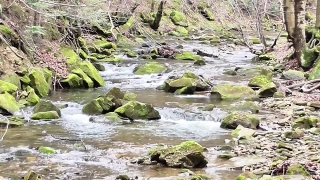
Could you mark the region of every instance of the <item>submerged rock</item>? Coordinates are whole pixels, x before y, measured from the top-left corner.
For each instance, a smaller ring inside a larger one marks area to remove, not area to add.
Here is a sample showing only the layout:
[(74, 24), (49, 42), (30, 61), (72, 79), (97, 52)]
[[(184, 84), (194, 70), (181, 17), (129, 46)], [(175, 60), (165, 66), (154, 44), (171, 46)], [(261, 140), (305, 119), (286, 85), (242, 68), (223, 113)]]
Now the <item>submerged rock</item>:
[(31, 116), (31, 119), (36, 120), (47, 120), (58, 119), (60, 118), (58, 113), (56, 112), (58, 111), (49, 111), (45, 112), (40, 112), (36, 113)]
[(0, 113), (3, 112), (4, 114), (8, 114), (7, 113), (12, 115), (13, 114), (19, 111), (20, 110), (20, 106), (19, 105), (13, 96), (6, 92), (4, 94), (0, 94)]
[(49, 147), (46, 147), (42, 146), (40, 147), (39, 148), (39, 152), (45, 154), (56, 154), (56, 152), (53, 148)]
[(139, 67), (135, 73), (137, 75), (156, 74), (158, 74), (164, 72), (167, 68), (163, 65), (159, 64), (161, 63), (155, 62), (150, 62), (144, 65)]
[(259, 125), (260, 121), (261, 120), (257, 117), (251, 114), (243, 112), (232, 112), (232, 113), (225, 117), (221, 123), (221, 125), (220, 125), (222, 128), (235, 129), (240, 125), (246, 128), (257, 129)]
[(216, 106), (213, 104), (209, 104), (201, 108), (202, 111), (212, 111)]
[(55, 111), (57, 112), (59, 116), (61, 116), (61, 112), (59, 108), (52, 103), (52, 102), (44, 100), (41, 100), (33, 109), (34, 113), (42, 112)]
[(168, 148), (151, 150), (149, 153), (150, 155), (151, 161), (156, 161), (166, 166), (177, 168), (202, 168), (206, 166), (208, 162), (203, 154), (204, 148), (199, 144), (193, 141), (188, 141), (184, 142), (179, 145)]
[(226, 84), (220, 84), (213, 88), (212, 95), (214, 95), (223, 100), (250, 100), (258, 98), (254, 90), (249, 87), (243, 86), (238, 86)]
[(121, 116), (126, 117), (132, 120), (140, 119), (149, 120), (153, 120), (160, 119), (161, 117), (158, 111), (151, 106), (151, 105), (143, 103), (136, 101), (129, 101), (129, 102), (118, 108), (113, 112), (115, 112), (119, 114)]

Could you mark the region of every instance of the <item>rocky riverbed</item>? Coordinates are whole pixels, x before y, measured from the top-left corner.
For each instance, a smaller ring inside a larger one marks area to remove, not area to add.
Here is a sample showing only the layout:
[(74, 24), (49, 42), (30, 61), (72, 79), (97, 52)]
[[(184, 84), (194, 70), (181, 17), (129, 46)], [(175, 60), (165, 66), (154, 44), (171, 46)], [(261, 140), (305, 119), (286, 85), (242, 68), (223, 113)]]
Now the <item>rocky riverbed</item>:
[[(145, 48), (130, 48), (131, 53), (121, 52), (116, 58), (123, 58), (123, 62), (99, 62), (103, 67), (100, 72), (102, 78), (94, 81), (98, 88), (92, 89), (67, 89), (55, 91), (48, 97), (44, 98), (34, 107), (24, 107), (25, 117), (29, 122), (21, 126), (18, 120), (12, 119), (12, 125), (20, 127), (10, 128), (0, 148), (0, 176), (17, 178), (24, 176), (32, 170), (46, 179), (114, 179), (118, 177), (122, 179), (218, 179), (224, 180), (237, 179), (319, 179), (319, 126), (320, 122), (317, 103), (311, 103), (300, 99), (284, 98), (282, 92), (274, 93), (278, 90), (269, 74), (279, 74), (275, 68), (265, 66), (263, 62), (252, 62), (253, 55), (246, 49), (223, 43), (215, 47), (196, 41), (176, 39), (167, 39), (166, 42), (176, 50), (183, 51), (176, 59), (161, 58), (154, 62), (140, 58), (144, 55), (137, 55)], [(202, 51), (201, 56), (197, 56), (198, 49)], [(78, 83), (69, 83), (74, 81), (67, 81), (69, 85)]]

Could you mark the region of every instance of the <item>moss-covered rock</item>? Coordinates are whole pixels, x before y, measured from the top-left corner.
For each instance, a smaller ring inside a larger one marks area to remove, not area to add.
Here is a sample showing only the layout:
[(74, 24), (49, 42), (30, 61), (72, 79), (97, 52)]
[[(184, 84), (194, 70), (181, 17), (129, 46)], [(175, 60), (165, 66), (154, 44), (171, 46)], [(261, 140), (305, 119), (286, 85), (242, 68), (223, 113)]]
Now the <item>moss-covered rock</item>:
[(92, 43), (101, 49), (117, 49), (117, 46), (113, 43), (107, 41), (103, 38), (99, 38), (101, 39), (94, 41), (96, 42)]
[(166, 166), (177, 168), (201, 168), (205, 167), (207, 163), (208, 163), (203, 154), (204, 148), (199, 144), (193, 141), (187, 141), (185, 142), (184, 142), (179, 145), (168, 148), (162, 149), (156, 148), (158, 149), (152, 150), (150, 151), (151, 161), (156, 161)]
[(114, 124), (115, 123), (122, 123), (123, 120), (121, 118), (117, 113), (113, 112), (110, 112), (105, 115), (105, 116), (110, 122)]
[(303, 116), (305, 117), (298, 118), (298, 119), (294, 121), (293, 126), (293, 128), (298, 128), (309, 129), (315, 127), (317, 127), (317, 124), (320, 123), (320, 118), (311, 116)]
[(80, 49), (79, 52), (79, 57), (83, 59), (84, 60), (88, 59), (89, 56), (88, 55), (84, 50)]
[(130, 92), (126, 92), (124, 95), (123, 99), (129, 101), (135, 101), (137, 97), (138, 96), (134, 93)]
[(102, 114), (106, 113), (111, 112), (115, 109), (114, 101), (114, 97), (108, 96), (102, 96), (104, 97), (100, 97), (91, 101), (85, 105), (84, 106), (82, 110), (83, 113), (88, 114)]
[(304, 131), (303, 131), (300, 129), (296, 129), (293, 131), (288, 131), (284, 133), (284, 137), (286, 138), (295, 139), (299, 139), (303, 137), (304, 135)]
[(201, 56), (193, 54), (194, 53), (188, 52), (184, 52), (180, 54), (176, 54), (174, 55), (175, 59), (180, 60), (193, 60), (191, 61), (203, 60), (203, 58)]
[(263, 98), (268, 97), (273, 97), (274, 93), (277, 92), (277, 89), (275, 84), (274, 83), (270, 83), (265, 86), (262, 87), (262, 89), (261, 87), (257, 93), (259, 97)]
[(254, 77), (249, 81), (248, 86), (253, 87), (259, 87), (261, 88), (267, 86), (275, 86), (273, 82), (272, 83), (272, 78), (270, 76), (262, 75), (258, 75)]
[(300, 71), (294, 70), (290, 70), (283, 72), (283, 75), (284, 79), (289, 80), (294, 80), (292, 81), (300, 80), (304, 80), (306, 79), (305, 74), (305, 73)]
[(178, 11), (172, 11), (170, 15), (170, 18), (173, 23), (178, 26), (180, 26), (187, 27), (188, 25), (186, 17), (184, 14)]
[(57, 112), (58, 111), (48, 111), (46, 112), (40, 112), (36, 113), (31, 116), (31, 119), (36, 120), (47, 120), (58, 119), (60, 118)]
[(217, 85), (212, 91), (212, 95), (216, 96), (220, 99), (225, 100), (250, 100), (258, 98), (254, 90), (249, 87), (243, 86), (237, 86), (226, 84), (219, 84), (221, 85)]
[(224, 154), (219, 154), (217, 157), (221, 159), (226, 159), (227, 160), (238, 156), (234, 153), (222, 153)]
[(178, 26), (178, 27), (175, 28), (175, 30), (179, 35), (177, 36), (187, 36), (189, 33), (187, 29), (183, 27)]
[(43, 154), (56, 154), (57, 153), (53, 148), (49, 147), (46, 147), (42, 146), (40, 147), (39, 148), (39, 152)]
[(227, 70), (223, 72), (223, 74), (233, 76), (237, 75), (237, 72), (234, 70)]
[(202, 8), (197, 8), (199, 9), (201, 14), (208, 20), (210, 21), (214, 21), (215, 20), (215, 16), (213, 12), (208, 8), (206, 8), (200, 7)]
[(301, 66), (304, 68), (311, 68), (315, 61), (319, 55), (319, 50), (318, 52), (317, 48), (312, 48), (314, 49), (305, 48), (307, 49), (304, 49), (302, 53)]
[(35, 93), (34, 89), (29, 86), (28, 85), (27, 90), (28, 96), (26, 98), (27, 104), (25, 105), (33, 106), (40, 102), (40, 100), (39, 96)]
[(232, 137), (237, 139), (240, 140), (240, 139), (251, 140), (253, 135), (255, 134), (255, 130), (243, 127), (244, 126), (238, 125), (236, 129), (231, 133)]
[(280, 148), (285, 149), (286, 149), (290, 151), (292, 151), (294, 148), (295, 147), (291, 144), (290, 144), (283, 142), (279, 142), (278, 145), (278, 149), (282, 149)]
[(302, 165), (298, 164), (294, 164), (292, 165), (291, 165), (288, 167), (287, 174), (292, 175), (302, 175), (310, 177), (311, 176), (310, 174)]
[(127, 57), (132, 58), (136, 57), (139, 55), (137, 53), (133, 51), (130, 51), (126, 53)]
[(89, 76), (94, 83), (94, 86), (97, 87), (104, 87), (106, 85), (105, 82), (95, 67), (89, 62), (84, 62), (80, 64), (80, 69)]
[(194, 176), (190, 179), (193, 180), (212, 180), (212, 177), (209, 176), (204, 174), (198, 174)]
[(166, 67), (165, 66), (160, 64), (157, 62), (150, 62), (144, 65), (139, 67), (135, 73), (135, 74), (140, 75), (152, 74), (156, 74), (164, 72), (166, 69)]
[(52, 102), (44, 100), (41, 100), (33, 109), (34, 113), (45, 112), (51, 111), (55, 111), (57, 112), (59, 116), (61, 116), (61, 112), (59, 108), (52, 103)]
[[(26, 121), (25, 120), (15, 116), (11, 116), (13, 117), (9, 118), (9, 125), (8, 127), (11, 128), (19, 127), (24, 125)], [(7, 119), (3, 118), (3, 116), (1, 116), (0, 119), (0, 127), (6, 127), (8, 124), (8, 123)]]
[(5, 92), (9, 92), (7, 93), (11, 94), (15, 93), (18, 89), (19, 88), (15, 85), (8, 82), (7, 82), (0, 80), (0, 94), (4, 93)]
[(202, 111), (212, 111), (216, 106), (213, 104), (209, 104), (201, 108)]
[(257, 175), (254, 174), (249, 172), (245, 172), (243, 173), (238, 176), (237, 176), (236, 180), (246, 180), (253, 179), (251, 180), (257, 179)]
[(44, 97), (48, 96), (50, 91), (51, 87), (46, 80), (46, 79), (43, 72), (39, 69), (36, 69), (36, 68), (32, 70), (29, 75), (30, 81), (30, 85), (40, 97)]
[(68, 70), (71, 71), (74, 69), (78, 68), (79, 67), (80, 59), (76, 52), (70, 47), (63, 47), (62, 49), (61, 47), (61, 51), (60, 49), (62, 55), (67, 58), (67, 62), (66, 60)]
[(131, 40), (125, 36), (123, 35), (117, 34), (117, 46), (123, 48), (131, 48), (137, 45), (136, 44), (136, 43)]
[(250, 128), (254, 129), (258, 128), (260, 121), (261, 120), (257, 117), (251, 114), (243, 112), (232, 112), (232, 113), (225, 117), (221, 123), (221, 126), (222, 128), (235, 129), (240, 125), (246, 128)]
[(83, 86), (83, 82), (82, 78), (81, 78), (77, 75), (72, 73), (70, 74), (69, 74), (67, 78), (61, 81), (60, 82), (62, 86), (62, 87), (67, 88), (81, 88)]
[(173, 93), (177, 95), (188, 94), (193, 94), (195, 92), (196, 88), (195, 86), (187, 86), (189, 87), (184, 87), (180, 89), (178, 89)]
[(23, 180), (43, 180), (41, 176), (41, 175), (38, 174), (33, 171), (29, 171), (24, 177)]
[(122, 89), (115, 87), (114, 87), (108, 91), (106, 95), (108, 97), (112, 96), (119, 99), (124, 99), (125, 93), (120, 90)]
[(126, 117), (132, 120), (140, 119), (147, 120), (153, 120), (160, 119), (161, 117), (158, 111), (151, 106), (151, 105), (143, 103), (136, 101), (129, 101), (129, 102), (118, 108), (113, 112), (115, 112), (122, 116)]
[[(13, 84), (19, 88), (17, 89), (21, 89), (21, 84), (20, 77), (15, 73), (9, 73), (11, 74), (6, 74), (1, 76), (1, 80), (2, 80), (9, 83)], [(1, 88), (1, 84), (0, 86)]]
[(19, 105), (13, 96), (6, 92), (4, 94), (0, 94), (0, 112), (4, 113), (7, 114), (5, 113), (13, 114), (19, 111), (20, 110), (20, 106)]
[(99, 71), (105, 71), (105, 66), (102, 66), (104, 65), (97, 63), (95, 63), (93, 64), (95, 68)]
[(207, 65), (205, 64), (207, 63), (203, 60), (196, 60), (194, 63), (194, 65), (199, 66)]
[(73, 70), (72, 69), (72, 73), (76, 74), (77, 75), (82, 79), (84, 87), (89, 88), (93, 88), (94, 86), (94, 82), (92, 80), (82, 69), (78, 68)]

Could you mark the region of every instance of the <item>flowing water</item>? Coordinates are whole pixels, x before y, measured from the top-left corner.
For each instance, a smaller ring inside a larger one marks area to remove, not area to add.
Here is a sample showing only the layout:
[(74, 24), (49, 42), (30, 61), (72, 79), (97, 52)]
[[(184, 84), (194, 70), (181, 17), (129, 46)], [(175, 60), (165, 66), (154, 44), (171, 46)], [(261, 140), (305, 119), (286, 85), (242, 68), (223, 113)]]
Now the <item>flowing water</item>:
[[(235, 167), (235, 163), (216, 159), (217, 153), (212, 147), (225, 144), (225, 139), (230, 139), (230, 132), (219, 127), (221, 119), (227, 114), (223, 109), (229, 104), (214, 100), (207, 94), (202, 94), (183, 96), (177, 96), (154, 89), (163, 83), (169, 76), (180, 75), (184, 72), (190, 71), (208, 78), (215, 84), (225, 83), (234, 84), (247, 84), (251, 76), (233, 76), (223, 75), (224, 70), (239, 67), (250, 70), (258, 65), (251, 62), (253, 55), (246, 49), (227, 51), (221, 51), (216, 47), (188, 41), (168, 40), (170, 44), (182, 45), (185, 51), (191, 51), (196, 48), (218, 55), (219, 58), (210, 58), (206, 57), (207, 65), (199, 67), (193, 66), (192, 62), (162, 59), (156, 61), (169, 64), (172, 71), (168, 73), (138, 76), (133, 73), (134, 68), (139, 64), (147, 63), (147, 60), (127, 59), (121, 65), (103, 64), (107, 69), (101, 73), (107, 84), (106, 87), (87, 90), (60, 90), (53, 93), (48, 99), (59, 105), (68, 104), (67, 108), (62, 109), (62, 118), (56, 121), (48, 122), (30, 122), (25, 127), (10, 129), (0, 147), (0, 176), (11, 177), (20, 177), (30, 170), (34, 170), (50, 179), (54, 179), (58, 177), (62, 179), (115, 179), (115, 175), (124, 174), (141, 179), (173, 179), (180, 173), (179, 169), (166, 168), (157, 166), (144, 166), (129, 163), (132, 159), (146, 155), (150, 149), (160, 144), (176, 145), (186, 140), (194, 140), (209, 149), (206, 155), (209, 161), (208, 167), (203, 169), (194, 169), (193, 172), (211, 175), (214, 179), (227, 180), (233, 179), (241, 172), (228, 170), (229, 167)], [(152, 104), (160, 112), (162, 119), (155, 121), (139, 121), (118, 125), (89, 122), (90, 116), (80, 113), (83, 105), (101, 94), (105, 94), (111, 87), (118, 87), (125, 91), (130, 91), (136, 93), (139, 101)], [(58, 151), (58, 155), (42, 155), (33, 147), (46, 146), (52, 147)], [(216, 104), (218, 108), (208, 112), (199, 111), (198, 107), (211, 103)], [(70, 140), (64, 140), (53, 138), (57, 136), (70, 138)], [(28, 115), (32, 115), (32, 109), (25, 109)], [(77, 141), (72, 141), (81, 139), (84, 143)]]

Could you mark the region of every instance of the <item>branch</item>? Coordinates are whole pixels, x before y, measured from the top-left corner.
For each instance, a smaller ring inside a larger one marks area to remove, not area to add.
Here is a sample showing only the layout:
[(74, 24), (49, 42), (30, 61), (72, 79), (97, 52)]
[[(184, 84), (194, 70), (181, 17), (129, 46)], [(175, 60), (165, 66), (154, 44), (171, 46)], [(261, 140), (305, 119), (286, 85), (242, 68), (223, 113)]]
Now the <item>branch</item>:
[(117, 38), (113, 32), (113, 30), (115, 27), (113, 23), (113, 21), (111, 17), (110, 11), (111, 1), (109, 1), (108, 9), (107, 13), (108, 11), (108, 15), (111, 25), (111, 26), (110, 30), (112, 34), (115, 39), (116, 41), (117, 39)]
[(7, 122), (6, 129), (4, 133), (0, 139), (0, 142), (2, 142), (5, 136), (6, 135), (9, 128), (10, 121), (9, 120), (7, 117), (1, 115), (1, 116), (3, 119), (4, 117)]
[(9, 48), (16, 56), (22, 59), (25, 59), (23, 57), (18, 54), (18, 53), (14, 51), (10, 45), (2, 35), (0, 35), (0, 38)]

